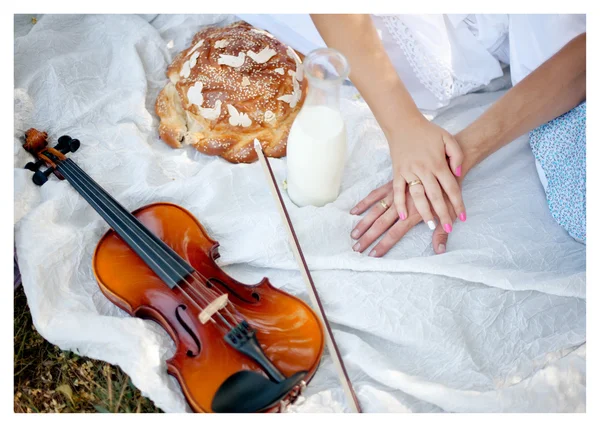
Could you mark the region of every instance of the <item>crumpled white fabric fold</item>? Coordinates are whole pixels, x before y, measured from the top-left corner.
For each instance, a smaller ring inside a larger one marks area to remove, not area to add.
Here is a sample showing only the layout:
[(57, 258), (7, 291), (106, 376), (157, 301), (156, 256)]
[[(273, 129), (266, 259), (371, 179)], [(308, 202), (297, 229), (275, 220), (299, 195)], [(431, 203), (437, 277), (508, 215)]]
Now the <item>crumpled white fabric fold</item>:
[[(416, 227), (384, 258), (376, 259), (352, 252), (349, 232), (360, 218), (348, 214), (351, 207), (371, 190), (391, 179), (391, 167), (385, 138), (365, 103), (356, 99), (354, 89), (344, 88), (341, 106), (348, 128), (348, 157), (340, 198), (323, 208), (297, 208), (286, 199), (288, 208), (351, 376), (365, 411), (585, 411), (585, 246), (573, 241), (550, 217), (526, 138), (521, 138), (487, 159), (468, 176), (463, 187), (469, 220), (455, 226), (445, 255), (433, 256), (430, 231), (422, 224)], [(15, 25), (15, 130), (34, 127), (48, 131), (53, 139), (66, 133), (81, 140), (81, 149), (70, 157), (129, 210), (156, 201), (172, 201), (191, 211), (221, 245), (220, 263), (229, 274), (246, 283), (255, 283), (267, 275), (275, 285), (308, 301), (304, 284), (288, 246), (286, 235), (259, 164), (236, 165), (186, 149), (173, 150), (158, 139), (154, 99), (167, 80), (164, 71), (177, 50), (187, 45), (200, 25), (228, 21), (229, 16), (58, 16), (43, 16), (29, 29)], [(36, 187), (24, 165), (31, 159), (14, 136), (15, 238), (25, 290), (35, 326), (45, 339), (66, 349), (120, 366), (140, 390), (166, 412), (190, 411), (176, 381), (166, 373), (164, 362), (175, 350), (169, 336), (155, 323), (127, 316), (100, 293), (91, 270), (93, 250), (108, 226), (66, 182), (52, 178), (42, 187)], [(289, 410), (300, 412), (346, 411), (343, 395), (328, 354), (300, 402)], [(453, 133), (465, 126), (502, 94), (490, 93), (465, 96), (434, 119)], [(271, 161), (278, 182), (285, 178), (285, 158)]]

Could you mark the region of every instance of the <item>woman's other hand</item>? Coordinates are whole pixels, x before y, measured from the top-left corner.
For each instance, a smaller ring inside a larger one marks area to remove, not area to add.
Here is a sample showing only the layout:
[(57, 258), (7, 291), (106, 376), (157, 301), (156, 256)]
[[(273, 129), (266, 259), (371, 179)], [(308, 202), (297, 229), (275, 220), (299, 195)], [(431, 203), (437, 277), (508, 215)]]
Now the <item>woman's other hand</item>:
[[(395, 209), (401, 222), (410, 217), (406, 195), (410, 194), (417, 212), (433, 231), (436, 227), (433, 217), (438, 217), (443, 229), (450, 234), (453, 221), (458, 216), (462, 221), (466, 221), (466, 212), (460, 188), (456, 177), (460, 177), (462, 173), (463, 154), (459, 145), (450, 133), (419, 115), (410, 121), (406, 121), (396, 130), (387, 135), (393, 167), (393, 196)], [(445, 203), (449, 200), (450, 204)]]

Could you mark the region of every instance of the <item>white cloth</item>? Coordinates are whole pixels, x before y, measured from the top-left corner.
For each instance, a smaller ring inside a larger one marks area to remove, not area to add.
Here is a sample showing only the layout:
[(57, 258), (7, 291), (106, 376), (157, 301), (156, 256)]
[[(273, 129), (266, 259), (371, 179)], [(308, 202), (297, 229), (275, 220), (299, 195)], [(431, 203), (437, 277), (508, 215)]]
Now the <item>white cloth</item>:
[(571, 40), (586, 31), (586, 15), (568, 15), (535, 14), (531, 15), (510, 15), (509, 35), (510, 39), (510, 60), (512, 80), (515, 85), (558, 51)]
[[(510, 64), (512, 84), (516, 84), (586, 28), (586, 15), (509, 15), (503, 14), (439, 15), (373, 15), (373, 21), (380, 34), (384, 47), (402, 80), (419, 108), (428, 112), (447, 106), (453, 98), (484, 88), (494, 80), (503, 76), (502, 66)], [(316, 48), (326, 46), (308, 15), (238, 15), (243, 19), (258, 27), (266, 29), (296, 49), (304, 53)]]
[[(464, 196), (469, 215), (467, 222), (456, 224), (444, 255), (433, 255), (430, 230), (420, 223), (382, 259), (372, 258), (352, 252), (349, 232), (360, 218), (348, 214), (351, 207), (375, 187), (391, 179), (391, 164), (384, 136), (365, 103), (355, 98), (354, 88), (344, 87), (341, 108), (348, 126), (348, 158), (339, 199), (323, 208), (297, 208), (284, 196), (340, 348), (365, 411), (405, 411), (585, 411), (586, 270), (585, 247), (573, 241), (549, 214), (526, 138), (521, 138), (487, 159), (465, 179)], [(224, 17), (168, 15), (147, 19), (132, 15), (42, 16), (29, 31), (20, 27), (15, 42), (16, 130), (34, 127), (47, 130), (53, 140), (66, 133), (81, 140), (81, 149), (70, 157), (129, 210), (156, 201), (172, 201), (191, 211), (221, 245), (219, 262), (230, 275), (245, 283), (255, 283), (265, 276), (281, 289), (308, 300), (304, 285), (260, 165), (233, 165), (190, 149), (174, 150), (158, 139), (154, 103), (158, 92), (167, 81), (165, 70), (177, 50), (166, 45), (187, 46), (199, 25), (219, 21)], [(48, 340), (66, 350), (121, 366), (139, 389), (165, 411), (190, 411), (175, 380), (166, 373), (165, 362), (175, 350), (170, 338), (156, 323), (127, 316), (102, 295), (91, 271), (93, 250), (108, 226), (68, 183), (51, 178), (41, 189), (31, 182), (31, 172), (22, 168), (31, 158), (14, 138), (15, 236), (24, 287), (36, 329)], [(347, 407), (329, 356), (325, 355), (321, 367), (294, 411), (341, 411)], [(485, 93), (460, 98), (435, 120), (451, 131), (465, 127), (502, 93)], [(286, 158), (271, 161), (278, 182), (284, 179)]]

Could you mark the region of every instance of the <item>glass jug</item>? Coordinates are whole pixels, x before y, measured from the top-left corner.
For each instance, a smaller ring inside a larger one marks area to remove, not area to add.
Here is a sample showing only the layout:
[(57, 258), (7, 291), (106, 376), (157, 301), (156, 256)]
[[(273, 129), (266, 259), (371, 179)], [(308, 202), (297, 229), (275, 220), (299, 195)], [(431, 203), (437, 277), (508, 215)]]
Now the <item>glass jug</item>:
[(304, 103), (291, 128), (287, 144), (287, 192), (292, 202), (298, 206), (322, 206), (335, 200), (339, 194), (346, 156), (346, 128), (339, 108), (341, 84), (349, 75), (349, 66), (345, 57), (338, 51), (328, 48), (313, 50), (306, 57), (304, 63), (304, 74), (308, 81), (308, 92)]

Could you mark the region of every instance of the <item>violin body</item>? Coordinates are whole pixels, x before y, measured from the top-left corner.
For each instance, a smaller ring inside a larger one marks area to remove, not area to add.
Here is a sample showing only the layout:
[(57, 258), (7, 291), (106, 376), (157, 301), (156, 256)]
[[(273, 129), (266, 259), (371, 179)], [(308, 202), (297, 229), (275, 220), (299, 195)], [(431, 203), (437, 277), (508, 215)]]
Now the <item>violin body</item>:
[[(254, 371), (263, 375), (261, 368), (253, 360), (234, 350), (223, 339), (223, 331), (211, 322), (203, 324), (199, 319), (200, 309), (181, 293), (194, 294), (187, 283), (172, 289), (168, 287), (140, 257), (111, 229), (100, 239), (93, 257), (93, 270), (101, 290), (108, 299), (131, 315), (156, 321), (167, 331), (176, 344), (175, 354), (167, 362), (168, 372), (176, 377), (189, 404), (195, 412), (212, 412), (211, 403), (219, 387), (231, 375), (242, 370)], [(207, 285), (222, 293), (227, 293), (229, 300), (255, 331), (263, 352), (285, 377), (299, 371), (306, 371), (305, 382), (309, 381), (317, 369), (324, 347), (323, 330), (319, 318), (303, 301), (273, 287), (266, 278), (256, 285), (245, 285), (228, 276), (215, 262), (218, 257), (218, 243), (211, 239), (203, 227), (186, 209), (170, 203), (156, 203), (141, 208), (132, 213), (140, 222), (206, 278), (210, 279)], [(267, 411), (277, 410), (276, 405)]]

